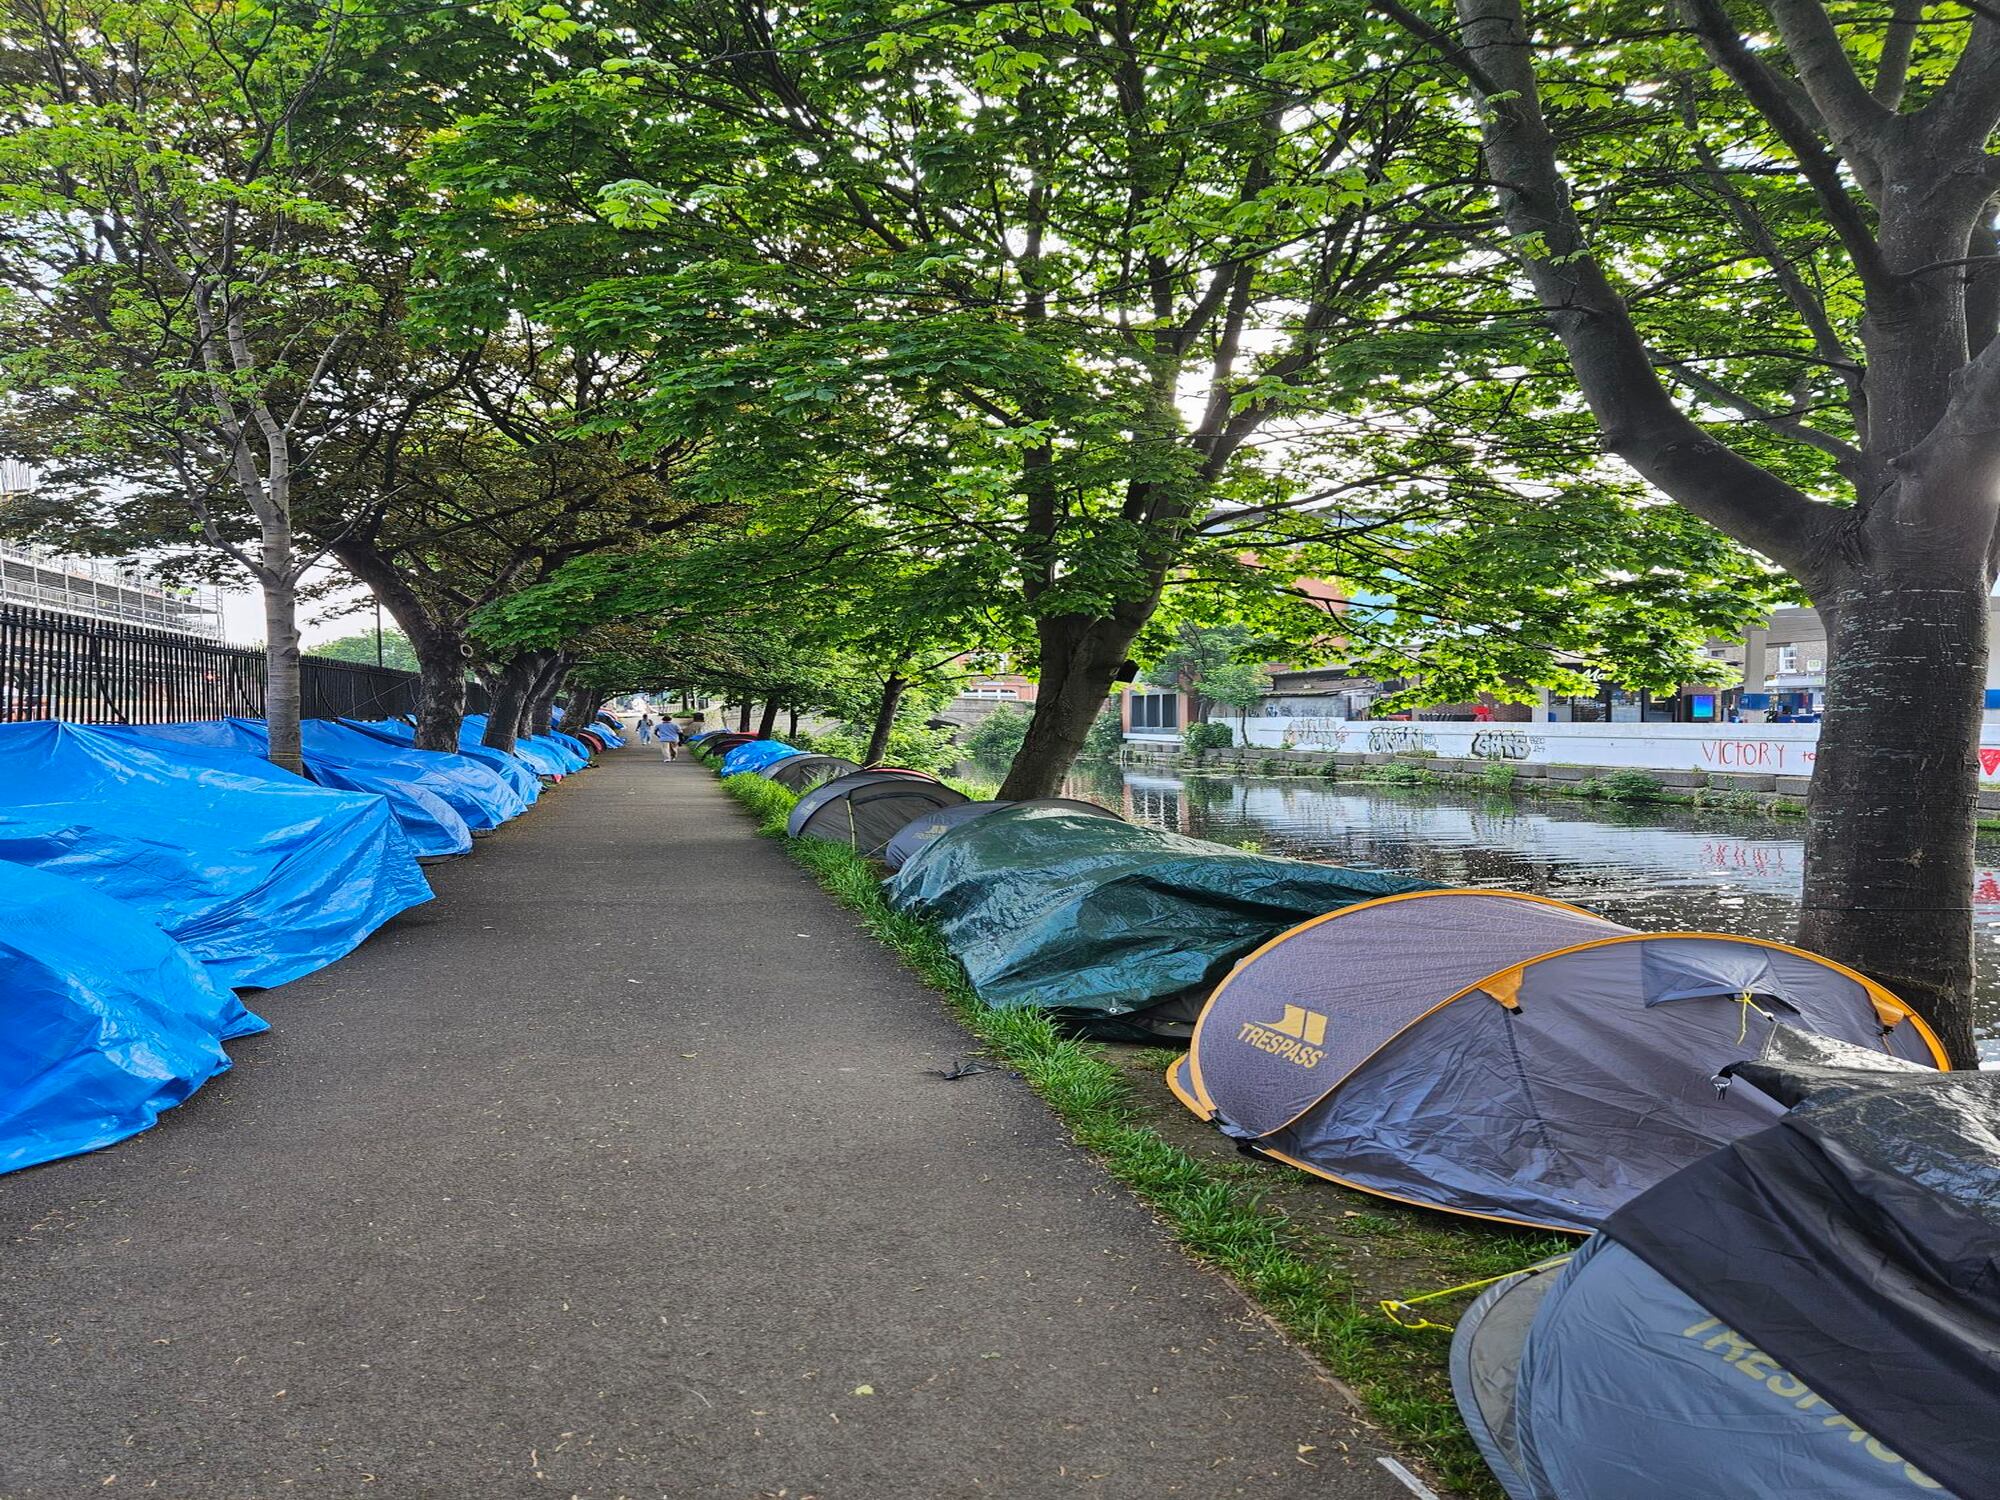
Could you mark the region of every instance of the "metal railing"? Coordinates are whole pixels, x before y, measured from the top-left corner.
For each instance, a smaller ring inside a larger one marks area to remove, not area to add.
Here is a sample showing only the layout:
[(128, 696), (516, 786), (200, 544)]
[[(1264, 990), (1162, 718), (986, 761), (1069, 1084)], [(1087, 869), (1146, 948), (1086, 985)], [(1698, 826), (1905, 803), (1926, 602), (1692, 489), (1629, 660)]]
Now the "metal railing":
[[(193, 721), (231, 716), (263, 717), (265, 700), (265, 656), (261, 650), (220, 645), (196, 636), (0, 603), (0, 722), (52, 718), (84, 723), (157, 723)], [(417, 673), (308, 655), (301, 662), (302, 715), (307, 718), (383, 718), (414, 714), (417, 702)]]

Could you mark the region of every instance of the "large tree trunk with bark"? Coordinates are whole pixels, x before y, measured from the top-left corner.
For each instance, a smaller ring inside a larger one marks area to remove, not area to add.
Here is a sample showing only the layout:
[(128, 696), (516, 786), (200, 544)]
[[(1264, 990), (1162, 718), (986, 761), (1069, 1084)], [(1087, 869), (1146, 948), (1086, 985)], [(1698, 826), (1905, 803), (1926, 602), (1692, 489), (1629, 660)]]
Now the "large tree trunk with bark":
[(1978, 558), (1852, 569), (1836, 588), (1814, 595), (1829, 632), (1827, 703), (1808, 799), (1805, 881), (1798, 937), (1800, 945), (1864, 971), (1919, 1009), (1961, 1063), (1976, 1058), (1967, 1001), (1975, 981), (1972, 909), (1979, 742), (1988, 652), (1988, 590)]
[(466, 673), (470, 652), (466, 643), (456, 634), (438, 631), (410, 632), (407, 623), (404, 627), (419, 660), (419, 673), (415, 744), (418, 749), (455, 753), (460, 749), (461, 729), (467, 706)]
[(594, 722), (603, 701), (603, 695), (591, 689), (579, 689), (571, 693), (565, 703), (563, 724), (567, 731), (573, 734), (578, 730), (587, 727)]
[(759, 739), (769, 739), (773, 736), (782, 706), (778, 700), (771, 700), (764, 703), (763, 712), (756, 732)]
[(899, 708), (908, 683), (900, 674), (891, 673), (885, 681), (863, 761), (865, 766), (880, 762), (887, 752)]
[(274, 538), (267, 536), (264, 548), (267, 570), (261, 582), (266, 628), (266, 672), (265, 717), (268, 733), (268, 759), (274, 764), (304, 777), (301, 728), (302, 694), (296, 586), (289, 572), (290, 537)]
[(462, 722), (467, 710), (466, 673), (473, 654), (460, 619), (436, 615), (382, 554), (361, 537), (348, 537), (334, 543), (329, 549), (345, 568), (367, 586), (403, 631), (419, 661), (415, 747), (449, 754), (459, 751)]
[(569, 659), (560, 652), (549, 657), (532, 686), (523, 716), (523, 733), (529, 736), (547, 735), (553, 728), (553, 706), (569, 666)]
[(748, 733), (751, 725), (752, 703), (747, 699), (740, 705), (737, 732)]
[(481, 741), (485, 746), (511, 752), (515, 748), (530, 693), (543, 664), (543, 653), (528, 653), (509, 663), (493, 681), (486, 727)]
[(1127, 660), (1135, 637), (1154, 607), (1149, 603), (1135, 604), (1111, 618), (1049, 617), (1037, 623), (1041, 649), (1038, 693), (1026, 735), (996, 796), (1004, 801), (1056, 796)]

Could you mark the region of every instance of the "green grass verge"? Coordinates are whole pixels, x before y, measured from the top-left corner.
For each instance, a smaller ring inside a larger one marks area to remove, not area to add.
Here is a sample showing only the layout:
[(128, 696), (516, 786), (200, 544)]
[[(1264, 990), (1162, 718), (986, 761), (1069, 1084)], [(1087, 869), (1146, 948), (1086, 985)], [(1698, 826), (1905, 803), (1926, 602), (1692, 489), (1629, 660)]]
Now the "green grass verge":
[[(884, 899), (877, 869), (849, 847), (824, 841), (787, 839), (787, 852), (945, 1000), (958, 1019), (1047, 1102), (1081, 1144), (1160, 1215), (1191, 1254), (1232, 1278), (1287, 1330), (1357, 1391), (1372, 1416), (1404, 1449), (1421, 1455), (1453, 1490), (1485, 1500), (1502, 1494), (1482, 1464), (1451, 1400), (1446, 1365), (1450, 1336), (1441, 1330), (1400, 1328), (1378, 1309), (1382, 1276), (1395, 1277), (1395, 1290), (1419, 1291), (1505, 1274), (1570, 1246), (1566, 1240), (1470, 1226), (1353, 1195), (1285, 1168), (1236, 1156), (1202, 1160), (1151, 1127), (1131, 1073), (1112, 1062), (1107, 1047), (1066, 1036), (1041, 1015), (1028, 1009), (989, 1009), (972, 992), (961, 967), (931, 925), (893, 910)], [(760, 834), (781, 838), (795, 797), (780, 786), (753, 775), (726, 779), (724, 787), (756, 817)], [(1335, 1195), (1337, 1235), (1320, 1231), (1271, 1205), (1272, 1188), (1277, 1184)], [(1123, 1050), (1140, 1078), (1157, 1078), (1178, 1052), (1156, 1048)], [(1437, 1322), (1449, 1322), (1468, 1297), (1425, 1309)], [(1340, 1212), (1338, 1202), (1370, 1205)]]

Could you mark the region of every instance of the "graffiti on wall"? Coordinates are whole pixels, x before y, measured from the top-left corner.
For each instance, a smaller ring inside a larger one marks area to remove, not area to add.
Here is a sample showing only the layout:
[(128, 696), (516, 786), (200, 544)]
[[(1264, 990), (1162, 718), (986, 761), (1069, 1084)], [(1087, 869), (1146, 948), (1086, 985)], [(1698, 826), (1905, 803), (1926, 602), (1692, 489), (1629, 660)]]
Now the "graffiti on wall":
[(1386, 723), (1369, 728), (1366, 751), (1371, 754), (1390, 754), (1417, 751), (1437, 752), (1437, 742), (1435, 736), (1418, 725), (1409, 723)]
[(1546, 757), (1547, 737), (1520, 730), (1480, 730), (1472, 735), (1469, 752), (1471, 757), (1490, 760), (1522, 762)]

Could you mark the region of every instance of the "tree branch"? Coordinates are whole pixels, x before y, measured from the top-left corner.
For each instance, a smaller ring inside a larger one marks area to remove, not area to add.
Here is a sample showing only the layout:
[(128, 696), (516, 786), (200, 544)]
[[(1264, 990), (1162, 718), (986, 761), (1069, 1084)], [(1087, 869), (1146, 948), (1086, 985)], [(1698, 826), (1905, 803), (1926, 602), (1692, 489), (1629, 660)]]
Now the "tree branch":
[(1501, 87), (1500, 96), (1481, 96), (1485, 152), (1514, 245), (1549, 315), (1609, 450), (1626, 460), (1646, 479), (1684, 507), (1799, 575), (1813, 572), (1828, 513), (1791, 485), (1714, 439), (1682, 412), (1660, 380), (1628, 311), (1585, 242), (1557, 161), (1556, 144), (1541, 113), (1532, 44), (1517, 0), (1457, 0), (1466, 48), (1477, 65)]
[[(1840, 172), (1841, 161), (1824, 147), (1815, 124), (1802, 113), (1777, 74), (1750, 49), (1721, 0), (1680, 0), (1683, 11), (1713, 61), (1736, 82), (1753, 105), (1786, 143), (1870, 293), (1892, 293), (1896, 284), (1869, 223), (1854, 201)], [(1871, 156), (1848, 159), (1865, 191), (1879, 201), (1880, 179)], [(1886, 112), (1864, 96), (1868, 108), (1887, 118)]]

